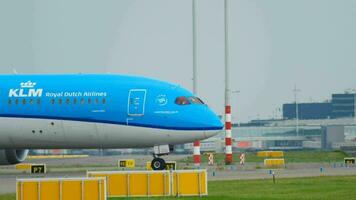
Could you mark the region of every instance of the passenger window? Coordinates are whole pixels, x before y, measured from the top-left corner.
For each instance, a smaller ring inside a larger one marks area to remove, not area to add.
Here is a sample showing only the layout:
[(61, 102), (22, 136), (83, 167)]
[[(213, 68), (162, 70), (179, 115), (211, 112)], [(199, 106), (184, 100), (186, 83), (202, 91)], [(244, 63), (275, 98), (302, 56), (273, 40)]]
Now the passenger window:
[(59, 105), (63, 104), (62, 103), (62, 99), (59, 99), (58, 102)]
[(187, 105), (192, 104), (190, 102), (186, 97), (182, 96), (177, 98), (176, 97), (175, 103), (178, 105)]
[(95, 104), (99, 104), (99, 99), (97, 97), (95, 100)]
[(29, 104), (33, 105), (34, 101), (33, 99), (30, 99)]
[(77, 104), (77, 99), (75, 97), (73, 100), (73, 104)]
[(70, 104), (70, 99), (68, 98), (67, 97), (66, 102), (67, 105)]
[(10, 98), (8, 101), (9, 106), (10, 104), (11, 106), (12, 101)]
[(91, 104), (91, 99), (89, 97), (88, 102), (88, 104)]
[(40, 105), (41, 103), (41, 99), (37, 99), (37, 104)]
[(55, 101), (54, 99), (51, 99), (51, 103), (52, 105), (56, 102)]
[(102, 104), (106, 104), (106, 100), (105, 97), (102, 101)]
[(15, 102), (16, 105), (20, 104), (19, 103), (19, 99), (16, 99)]
[(24, 100), (22, 102), (24, 106), (26, 103), (26, 99), (22, 99)]
[(85, 99), (83, 98), (82, 97), (81, 102), (82, 105), (85, 104)]

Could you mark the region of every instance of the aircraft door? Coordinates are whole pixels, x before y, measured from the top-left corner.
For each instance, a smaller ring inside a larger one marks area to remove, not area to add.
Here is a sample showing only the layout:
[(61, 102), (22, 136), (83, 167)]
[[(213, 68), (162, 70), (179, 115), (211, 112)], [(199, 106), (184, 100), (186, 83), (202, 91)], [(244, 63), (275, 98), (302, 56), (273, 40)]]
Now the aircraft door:
[(144, 89), (133, 89), (129, 91), (128, 104), (128, 115), (131, 116), (143, 116), (145, 112), (146, 91), (145, 89)]

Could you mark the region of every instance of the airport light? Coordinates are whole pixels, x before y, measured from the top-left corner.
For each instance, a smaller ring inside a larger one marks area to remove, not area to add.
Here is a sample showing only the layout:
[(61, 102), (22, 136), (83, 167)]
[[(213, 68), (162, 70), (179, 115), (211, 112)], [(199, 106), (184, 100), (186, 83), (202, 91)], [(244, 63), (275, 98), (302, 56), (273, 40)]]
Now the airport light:
[(228, 31), (229, 33), (228, 25), (229, 21), (228, 5), (229, 1), (225, 0), (224, 3), (224, 9), (225, 19), (224, 17), (225, 25), (225, 153), (226, 155), (225, 160), (225, 164), (227, 165), (231, 165), (233, 161), (232, 146), (232, 137), (231, 139), (232, 134), (231, 127), (232, 129), (231, 118), (232, 120), (231, 113), (231, 94), (230, 83), (229, 54), (229, 38)]
[(353, 99), (354, 101), (354, 106), (353, 104), (354, 108), (354, 112), (353, 110), (354, 114), (353, 112), (354, 122), (355, 126), (356, 124), (356, 89), (350, 89), (352, 88), (348, 89), (344, 92), (349, 93), (350, 93), (354, 95)]
[(354, 95), (354, 123), (356, 126), (356, 92)]
[(193, 64), (193, 90), (194, 94), (197, 94), (198, 90), (197, 92), (197, 61), (196, 57), (197, 53), (197, 42), (196, 21), (196, 0), (192, 0), (192, 46), (193, 60), (192, 58)]
[(299, 135), (299, 108), (297, 96), (298, 92), (301, 92), (301, 90), (296, 88), (298, 87), (295, 85), (294, 89), (293, 89), (295, 101), (296, 113), (296, 133), (298, 137)]
[[(196, 96), (198, 95), (197, 80), (197, 57), (196, 59), (197, 51), (197, 40), (196, 21), (196, 0), (192, 0), (192, 39), (193, 67), (193, 92)], [(198, 167), (200, 166), (201, 161), (200, 144), (201, 144), (199, 140), (198, 140), (194, 142), (193, 146), (193, 161), (195, 166)]]

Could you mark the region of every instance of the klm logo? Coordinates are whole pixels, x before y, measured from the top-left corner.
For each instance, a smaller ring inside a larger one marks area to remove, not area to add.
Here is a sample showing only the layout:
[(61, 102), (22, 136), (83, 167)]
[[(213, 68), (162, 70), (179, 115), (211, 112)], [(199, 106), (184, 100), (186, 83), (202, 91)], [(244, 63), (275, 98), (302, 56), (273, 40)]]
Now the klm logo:
[(10, 89), (9, 93), (9, 97), (42, 97), (43, 89), (35, 89), (36, 83), (29, 81), (25, 82), (23, 82), (20, 84), (21, 88), (19, 89)]

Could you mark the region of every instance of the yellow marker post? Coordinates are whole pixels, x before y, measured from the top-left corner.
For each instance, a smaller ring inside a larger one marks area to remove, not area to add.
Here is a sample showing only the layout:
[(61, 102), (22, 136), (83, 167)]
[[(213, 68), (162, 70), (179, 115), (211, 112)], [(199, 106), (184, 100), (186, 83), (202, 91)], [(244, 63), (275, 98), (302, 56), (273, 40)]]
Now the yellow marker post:
[(46, 167), (46, 165), (44, 164), (32, 164), (31, 167), (31, 174), (45, 174), (47, 172)]
[(349, 158), (344, 158), (344, 163), (347, 164), (355, 164), (355, 160), (356, 160), (354, 157), (347, 157)]
[(176, 170), (177, 168), (177, 162), (175, 161), (167, 161), (166, 164), (166, 170)]
[(20, 170), (28, 172), (32, 174), (45, 174), (47, 172), (46, 165), (47, 164), (40, 164), (26, 163), (23, 163), (15, 165), (15, 169), (18, 170)]
[(121, 168), (135, 168), (135, 160), (133, 159), (127, 159), (123, 160), (119, 160), (118, 163), (118, 167)]

